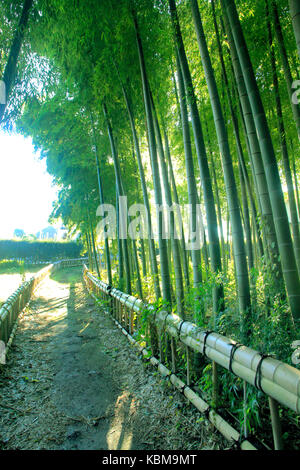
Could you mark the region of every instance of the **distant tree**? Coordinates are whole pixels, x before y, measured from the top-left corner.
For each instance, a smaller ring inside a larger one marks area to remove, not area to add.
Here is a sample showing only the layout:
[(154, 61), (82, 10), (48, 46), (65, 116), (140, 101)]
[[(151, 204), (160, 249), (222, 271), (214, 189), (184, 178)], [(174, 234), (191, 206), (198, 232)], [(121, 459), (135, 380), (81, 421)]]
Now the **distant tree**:
[(34, 241), (38, 239), (37, 238), (36, 235), (32, 234), (28, 234), (25, 238), (30, 241), (30, 240)]
[(16, 77), (17, 64), (21, 48), (27, 28), (27, 26), (29, 15), (33, 2), (33, 0), (24, 0), (23, 6), (22, 13), (16, 30), (13, 39), (5, 68), (3, 73), (2, 80), (2, 92), (4, 89), (4, 94), (5, 94), (3, 102), (0, 102), (0, 123), (3, 117), (7, 101), (11, 93)]
[(15, 229), (14, 232), (13, 236), (16, 238), (23, 238), (25, 235), (25, 233), (23, 229)]

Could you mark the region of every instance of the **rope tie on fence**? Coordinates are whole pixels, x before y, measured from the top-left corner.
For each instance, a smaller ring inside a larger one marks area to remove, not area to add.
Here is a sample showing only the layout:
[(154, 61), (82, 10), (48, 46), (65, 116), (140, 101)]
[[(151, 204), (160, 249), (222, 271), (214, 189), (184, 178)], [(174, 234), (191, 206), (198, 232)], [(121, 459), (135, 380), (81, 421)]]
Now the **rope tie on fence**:
[(180, 392), (181, 393), (184, 395), (184, 392), (186, 388), (188, 388), (190, 387), (186, 384), (185, 384), (181, 387)]
[(261, 383), (262, 377), (262, 372), (261, 370), (262, 364), (265, 359), (272, 356), (268, 354), (261, 354), (261, 357), (257, 366), (256, 373), (255, 372), (254, 386), (259, 390), (264, 393), (264, 389), (263, 391)]
[(1, 308), (3, 308), (6, 312), (10, 314), (10, 312), (7, 307), (3, 304), (2, 306), (1, 304)]
[(209, 414), (211, 410), (211, 406), (209, 404), (207, 407), (203, 412), (204, 417), (209, 421)]
[(238, 441), (234, 441), (230, 448), (228, 449), (231, 450), (241, 450), (241, 436)]
[(107, 289), (107, 293), (110, 297), (111, 295), (111, 291), (113, 287), (110, 285), (108, 285), (106, 291)]
[(144, 357), (143, 355), (143, 351), (140, 351), (139, 354), (140, 359), (143, 361)]
[(155, 324), (156, 320), (156, 317), (159, 310), (159, 307), (154, 307), (153, 317), (153, 321)]
[(165, 316), (163, 325), (163, 329), (166, 333), (166, 326), (167, 318), (169, 314), (167, 313)]
[(229, 370), (232, 374), (237, 375), (233, 372), (232, 368), (232, 364), (234, 355), (237, 349), (243, 345), (240, 343), (235, 343), (230, 346), (232, 346), (230, 354), (229, 363)]
[(205, 332), (205, 335), (203, 343), (203, 351), (202, 351), (204, 356), (207, 357), (206, 352), (206, 343), (208, 336), (212, 333), (214, 332), (209, 330)]
[(144, 356), (143, 352), (146, 351), (148, 354), (148, 351), (144, 348), (140, 351), (139, 355), (143, 363), (145, 359)]
[(183, 324), (187, 321), (182, 320), (179, 326), (178, 331), (178, 335), (177, 339), (180, 340), (181, 331)]
[(10, 311), (8, 310), (4, 304), (0, 306), (2, 307), (0, 308), (3, 308), (7, 313), (8, 314), (10, 315)]
[(172, 373), (170, 370), (166, 377), (167, 378), (170, 383), (171, 381), (171, 379)]
[(122, 300), (124, 295), (125, 295), (122, 291), (119, 296), (118, 298), (117, 296), (117, 299), (119, 302), (122, 309), (124, 304), (121, 302), (121, 298)]
[(134, 299), (131, 309), (133, 312), (134, 310), (135, 303), (140, 299), (136, 298), (135, 297), (135, 301)]

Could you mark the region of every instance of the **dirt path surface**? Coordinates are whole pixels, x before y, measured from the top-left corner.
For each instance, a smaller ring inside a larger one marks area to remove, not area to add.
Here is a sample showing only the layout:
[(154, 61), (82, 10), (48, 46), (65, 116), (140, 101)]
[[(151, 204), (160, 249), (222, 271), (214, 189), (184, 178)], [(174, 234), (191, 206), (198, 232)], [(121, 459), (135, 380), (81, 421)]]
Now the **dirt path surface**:
[(0, 371), (0, 449), (40, 449), (121, 450), (215, 449), (226, 448), (226, 444), (212, 429), (194, 408), (186, 405), (186, 400), (170, 386), (165, 384), (153, 370), (144, 365), (110, 318), (88, 295), (81, 283), (81, 271), (77, 268), (56, 272), (39, 287), (34, 298), (21, 317), (17, 333), (6, 366)]

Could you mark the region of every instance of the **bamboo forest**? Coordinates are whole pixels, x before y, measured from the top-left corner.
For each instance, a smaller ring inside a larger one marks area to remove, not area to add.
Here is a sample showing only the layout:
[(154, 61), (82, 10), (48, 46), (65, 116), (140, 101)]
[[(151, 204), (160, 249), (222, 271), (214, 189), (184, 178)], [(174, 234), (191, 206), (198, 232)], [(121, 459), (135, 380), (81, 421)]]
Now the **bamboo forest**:
[[(48, 242), (0, 241), (0, 284), (3, 263), (22, 263), (22, 281), (17, 290), (0, 304), (0, 450), (96, 450), (102, 452), (102, 464), (138, 465), (125, 451), (161, 451), (158, 458), (147, 457), (147, 464), (194, 464), (198, 450), (300, 450), (300, 74), (300, 1), (292, 0), (0, 0), (0, 132), (29, 137), (58, 190), (48, 222), (59, 221), (65, 227), (69, 243), (50, 246)], [(36, 268), (25, 271), (29, 258)], [(39, 194), (29, 209), (33, 214)], [(24, 196), (15, 186), (18, 199)]]

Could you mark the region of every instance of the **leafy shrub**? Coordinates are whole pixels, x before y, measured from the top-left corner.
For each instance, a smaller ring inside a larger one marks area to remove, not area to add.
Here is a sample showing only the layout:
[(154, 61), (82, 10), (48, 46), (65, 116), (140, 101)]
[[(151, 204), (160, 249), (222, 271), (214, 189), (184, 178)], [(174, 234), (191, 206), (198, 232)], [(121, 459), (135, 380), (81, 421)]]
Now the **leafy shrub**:
[(0, 260), (22, 259), (30, 262), (45, 261), (50, 261), (67, 258), (79, 258), (82, 250), (82, 245), (76, 242), (65, 242), (49, 241), (7, 240), (0, 240)]

